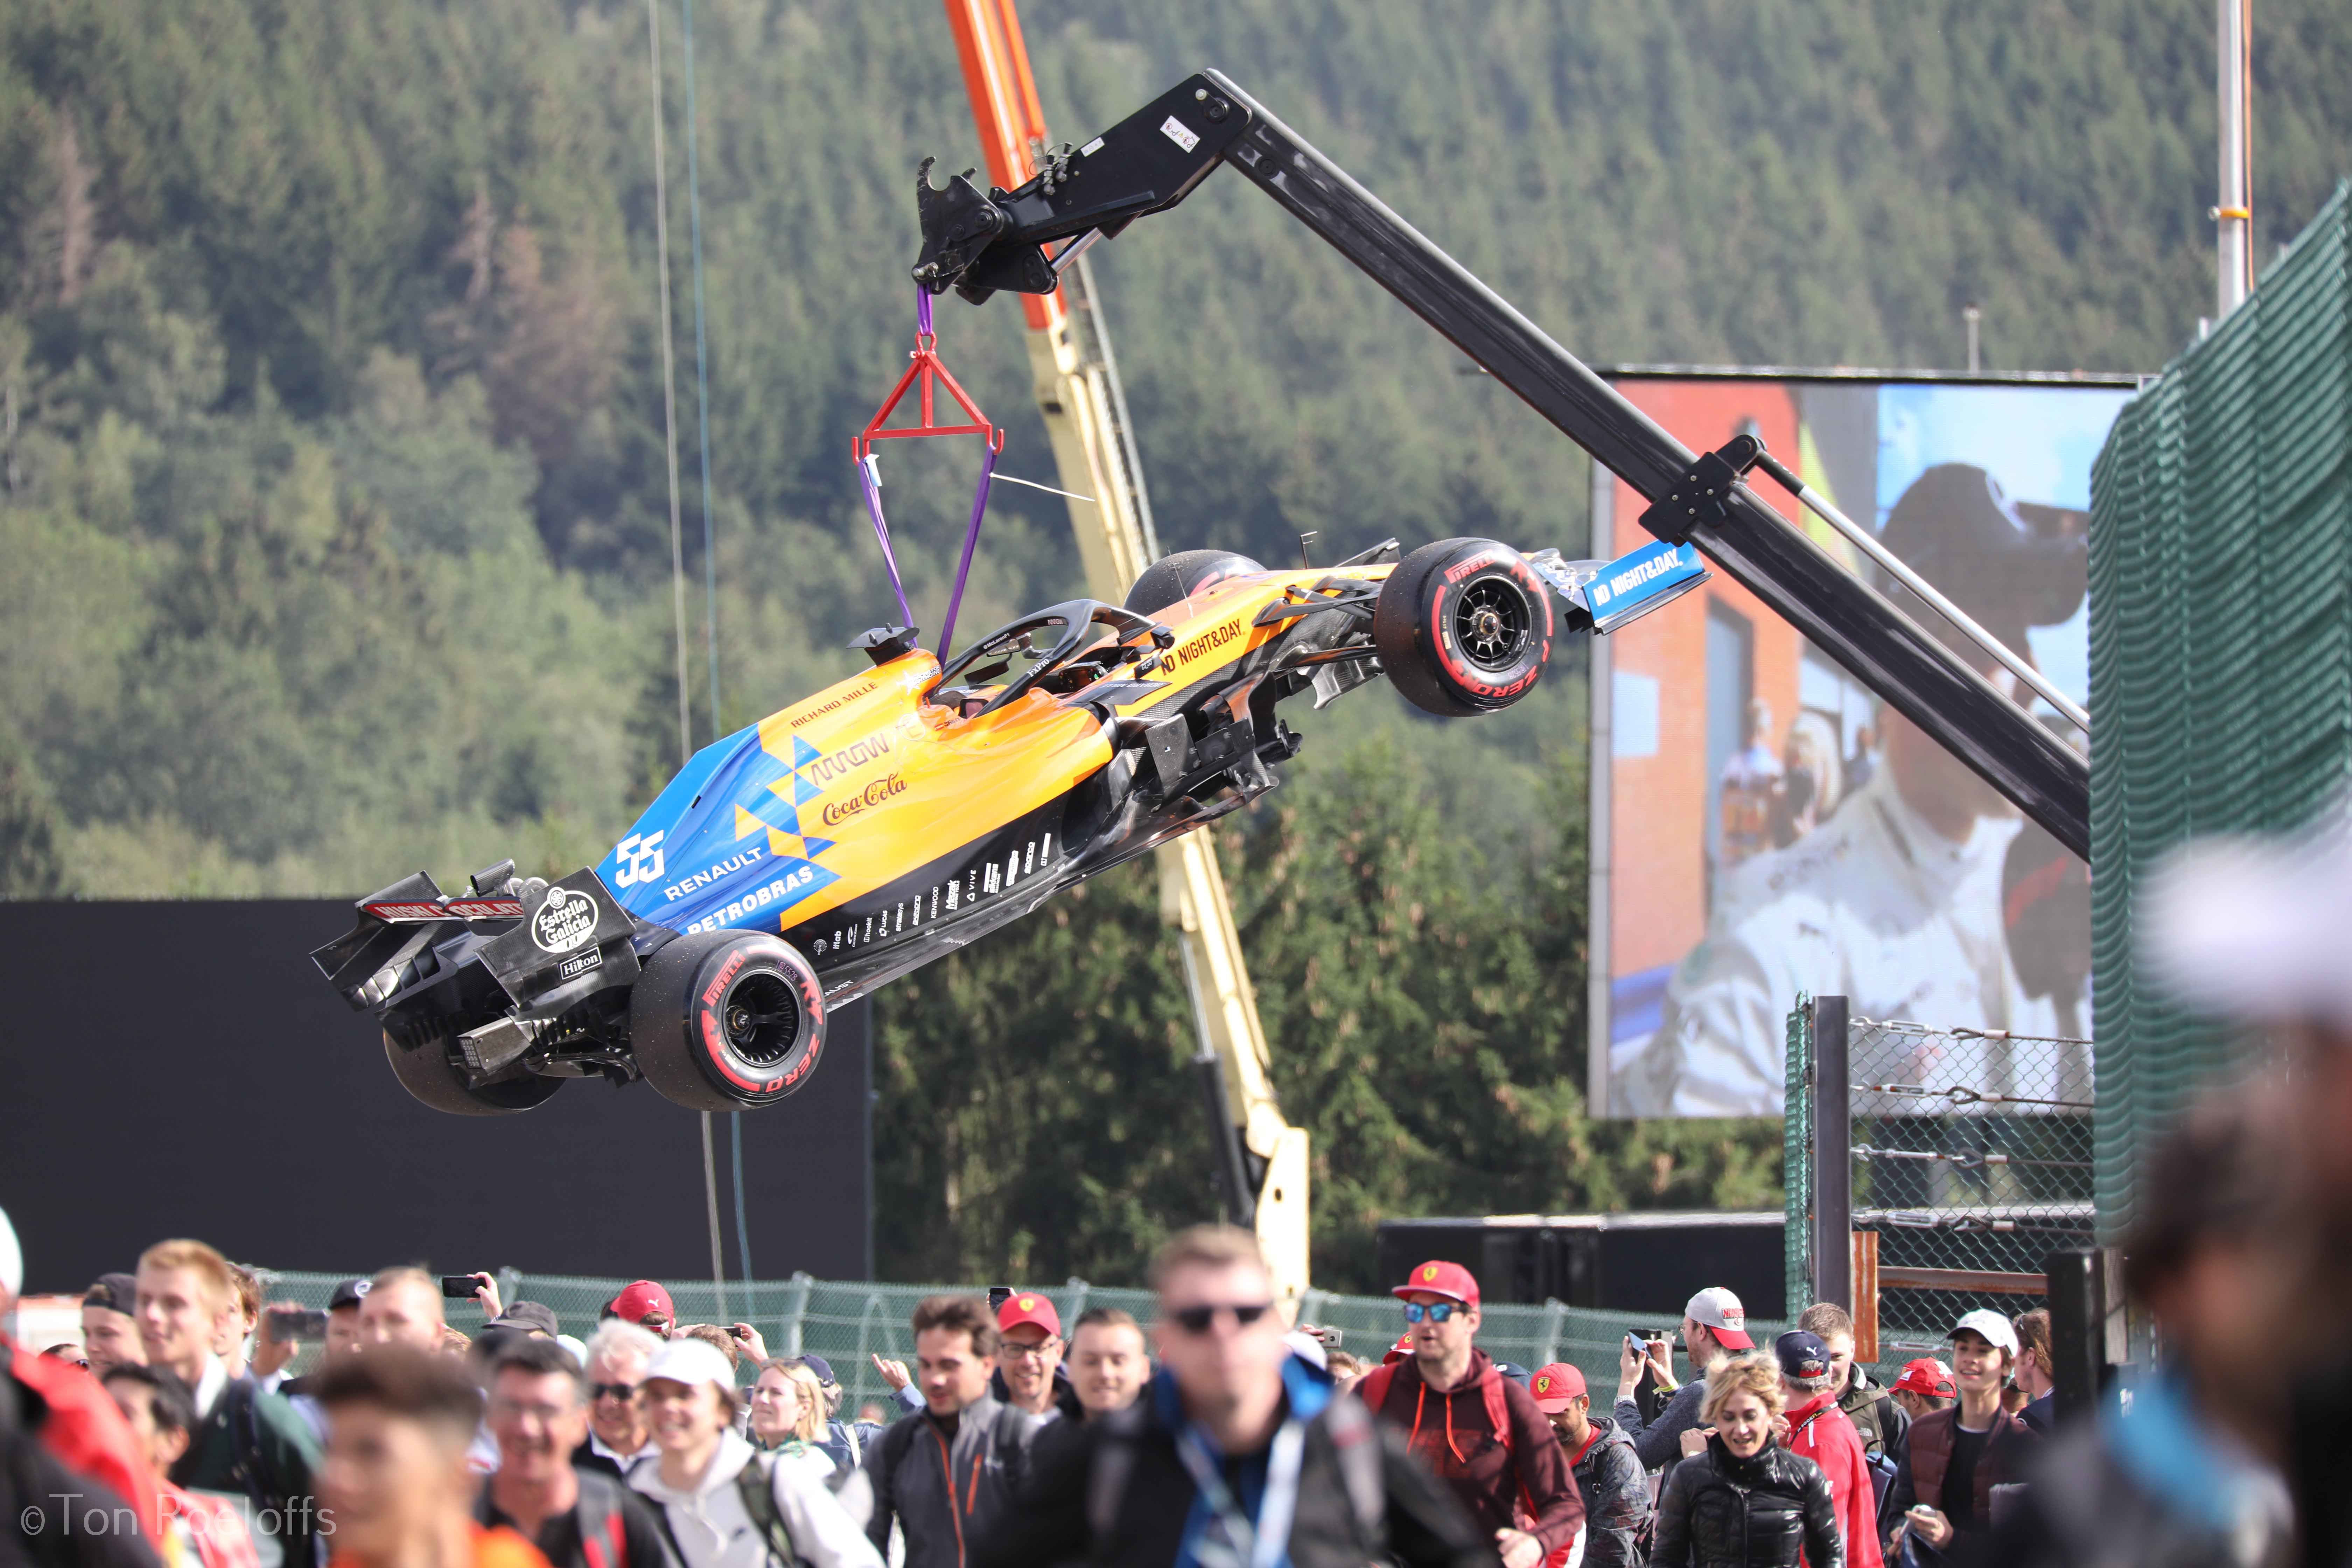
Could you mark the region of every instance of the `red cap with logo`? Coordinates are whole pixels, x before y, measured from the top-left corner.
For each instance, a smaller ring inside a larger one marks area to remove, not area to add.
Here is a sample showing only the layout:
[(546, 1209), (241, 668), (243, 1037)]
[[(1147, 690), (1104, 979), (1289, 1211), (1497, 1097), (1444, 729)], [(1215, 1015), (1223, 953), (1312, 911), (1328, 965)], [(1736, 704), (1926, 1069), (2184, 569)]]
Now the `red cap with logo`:
[(658, 1317), (666, 1325), (676, 1323), (676, 1312), (670, 1295), (659, 1283), (649, 1280), (638, 1280), (628, 1285), (614, 1299), (609, 1309), (613, 1315), (633, 1324), (641, 1324), (649, 1317)]
[(1893, 1386), (1922, 1395), (1948, 1398), (1957, 1397), (1957, 1387), (1953, 1373), (1943, 1363), (1931, 1358), (1919, 1358), (1907, 1363), (1901, 1376)]
[(1538, 1369), (1530, 1378), (1528, 1388), (1539, 1410), (1549, 1415), (1566, 1409), (1575, 1397), (1588, 1395), (1587, 1381), (1579, 1368), (1568, 1363), (1553, 1363)]
[(1391, 1364), (1411, 1358), (1414, 1354), (1410, 1333), (1400, 1336), (1399, 1340), (1382, 1358), (1382, 1364)]
[(1043, 1328), (1050, 1337), (1059, 1337), (1063, 1330), (1055, 1308), (1046, 1296), (1032, 1292), (1022, 1292), (1007, 1298), (999, 1310), (998, 1325), (1000, 1331), (1008, 1331), (1018, 1326), (1031, 1324)]
[(1475, 1307), (1480, 1301), (1478, 1283), (1467, 1269), (1455, 1263), (1432, 1260), (1412, 1269), (1406, 1283), (1392, 1289), (1391, 1294), (1400, 1300), (1424, 1293), (1448, 1299), (1467, 1306)]

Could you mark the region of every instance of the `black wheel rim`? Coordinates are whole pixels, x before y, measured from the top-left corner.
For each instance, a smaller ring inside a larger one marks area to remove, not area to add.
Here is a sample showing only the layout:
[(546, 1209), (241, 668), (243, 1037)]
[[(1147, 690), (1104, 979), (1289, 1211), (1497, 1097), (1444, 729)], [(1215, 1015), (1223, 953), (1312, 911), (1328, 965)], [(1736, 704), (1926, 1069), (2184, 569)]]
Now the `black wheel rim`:
[(1507, 669), (1519, 659), (1533, 633), (1533, 616), (1526, 595), (1508, 578), (1488, 577), (1476, 580), (1465, 591), (1452, 618), (1455, 642), (1470, 663), (1486, 671)]
[(801, 1008), (791, 984), (781, 975), (757, 973), (745, 977), (729, 993), (721, 1006), (721, 1024), (729, 1051), (749, 1065), (765, 1068), (780, 1064), (790, 1053), (800, 1032)]

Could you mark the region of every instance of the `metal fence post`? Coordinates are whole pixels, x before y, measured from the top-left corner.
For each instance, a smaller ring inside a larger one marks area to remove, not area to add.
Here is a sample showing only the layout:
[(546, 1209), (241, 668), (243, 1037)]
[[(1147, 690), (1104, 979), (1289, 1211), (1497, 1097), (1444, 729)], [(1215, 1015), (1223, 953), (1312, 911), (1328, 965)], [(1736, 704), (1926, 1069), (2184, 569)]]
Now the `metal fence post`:
[(1812, 1063), (1812, 999), (1800, 992), (1788, 1016), (1784, 1089), (1784, 1296), (1793, 1309), (1811, 1300), (1811, 1231), (1813, 1152), (1810, 1122)]
[[(1812, 1009), (1812, 1102), (1811, 1106), (1813, 1204), (1811, 1246), (1815, 1299), (1850, 1307), (1852, 1295), (1852, 1175), (1849, 1016), (1847, 999), (1841, 994), (1815, 997)], [(1787, 1315), (1793, 1319), (1809, 1302), (1788, 1302)]]
[(2070, 1248), (2052, 1252), (2046, 1261), (2056, 1413), (2063, 1421), (2088, 1415), (2095, 1412), (2107, 1363), (2104, 1258), (2099, 1249)]
[(804, 1271), (795, 1271), (790, 1280), (787, 1312), (781, 1325), (781, 1339), (787, 1347), (785, 1355), (797, 1356), (803, 1353), (803, 1324), (814, 1283), (813, 1277)]
[(1559, 1344), (1565, 1323), (1567, 1307), (1556, 1298), (1548, 1298), (1545, 1303), (1542, 1342), (1538, 1365), (1546, 1365), (1559, 1360)]

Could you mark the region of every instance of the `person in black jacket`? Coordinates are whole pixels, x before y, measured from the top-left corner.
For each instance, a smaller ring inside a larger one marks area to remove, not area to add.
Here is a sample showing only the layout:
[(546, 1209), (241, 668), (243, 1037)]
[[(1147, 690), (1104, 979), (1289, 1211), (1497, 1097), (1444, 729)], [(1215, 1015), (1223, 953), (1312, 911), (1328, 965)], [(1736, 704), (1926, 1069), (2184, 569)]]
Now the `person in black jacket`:
[[(1255, 1237), (1232, 1226), (1201, 1226), (1172, 1238), (1153, 1266), (1161, 1305), (1155, 1330), (1164, 1365), (1133, 1404), (1056, 1433), (1061, 1441), (1040, 1445), (1019, 1503), (974, 1542), (971, 1568), (1024, 1568), (1084, 1562), (1108, 1568), (1161, 1568), (1177, 1562), (1286, 1562), (1293, 1568), (1362, 1568), (1367, 1563), (1399, 1563), (1406, 1568), (1495, 1568), (1496, 1552), (1444, 1487), (1406, 1453), (1402, 1435), (1333, 1389), (1326, 1374), (1289, 1352)], [(1283, 1540), (1259, 1546), (1260, 1530), (1279, 1530)]]
[(1778, 1366), (1768, 1355), (1747, 1355), (1719, 1363), (1710, 1372), (1703, 1413), (1704, 1430), (1685, 1434), (1685, 1447), (1694, 1450), (1674, 1469), (1659, 1501), (1650, 1568), (1795, 1568), (1801, 1550), (1807, 1568), (1844, 1568), (1844, 1549), (1827, 1479), (1816, 1464), (1779, 1446), (1773, 1430), (1783, 1404)]

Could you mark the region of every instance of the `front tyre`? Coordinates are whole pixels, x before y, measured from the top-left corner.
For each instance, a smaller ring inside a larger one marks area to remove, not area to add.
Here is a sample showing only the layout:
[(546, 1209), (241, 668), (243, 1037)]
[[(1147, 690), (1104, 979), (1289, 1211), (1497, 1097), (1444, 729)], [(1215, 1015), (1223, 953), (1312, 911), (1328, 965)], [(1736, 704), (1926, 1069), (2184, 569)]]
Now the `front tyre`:
[(774, 934), (723, 930), (682, 935), (654, 952), (631, 994), (630, 1029), (633, 1057), (647, 1082), (672, 1102), (698, 1110), (732, 1110), (774, 1103), (805, 1086), (822, 1053), (826, 1026), (822, 991), (813, 967), (801, 953)]
[(404, 1046), (388, 1030), (383, 1037), (387, 1060), (402, 1084), (415, 1100), (435, 1110), (452, 1114), (480, 1117), (515, 1114), (543, 1103), (563, 1086), (562, 1079), (530, 1076), (502, 1080), (477, 1088), (469, 1084), (456, 1058), (452, 1037), (442, 1034), (425, 1035), (414, 1047)]
[(1418, 709), (1445, 717), (1469, 717), (1507, 708), (1535, 687), (1549, 661), (1555, 629), (1550, 604), (1543, 583), (1517, 552), (1493, 541), (1465, 537), (1426, 544), (1405, 558), (1381, 585), (1374, 612), (1373, 638), (1384, 668), (1399, 691)]

